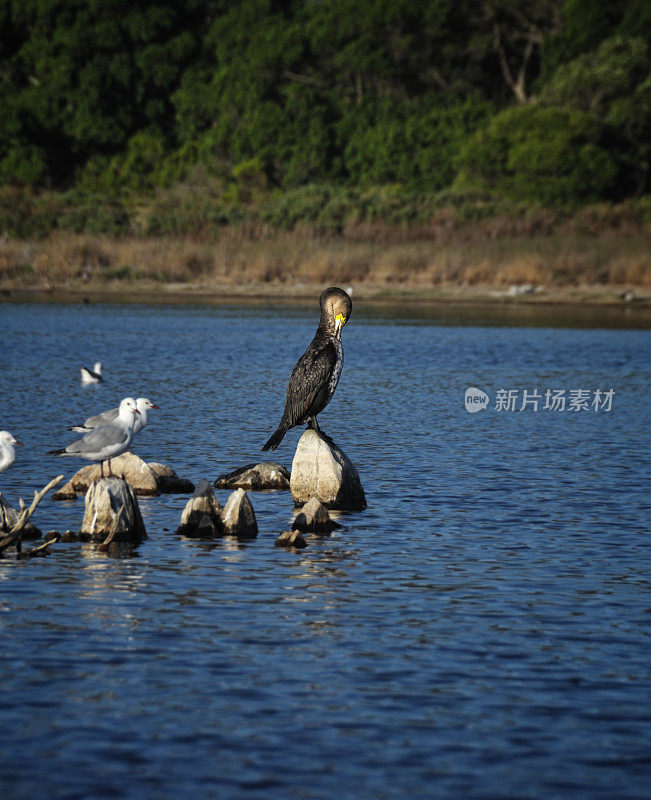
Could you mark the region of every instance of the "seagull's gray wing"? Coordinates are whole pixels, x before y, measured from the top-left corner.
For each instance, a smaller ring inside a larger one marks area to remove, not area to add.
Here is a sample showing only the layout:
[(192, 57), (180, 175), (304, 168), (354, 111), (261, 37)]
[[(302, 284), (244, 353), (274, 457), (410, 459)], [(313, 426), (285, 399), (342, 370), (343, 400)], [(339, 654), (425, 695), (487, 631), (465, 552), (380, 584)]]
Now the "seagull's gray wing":
[(127, 446), (129, 441), (129, 432), (121, 425), (117, 425), (109, 423), (94, 429), (77, 441), (72, 443), (66, 447), (66, 452), (70, 454), (85, 454), (98, 453), (109, 447), (120, 445)]
[(119, 408), (116, 407), (86, 419), (83, 426), (88, 429), (92, 429), (116, 419), (119, 413)]

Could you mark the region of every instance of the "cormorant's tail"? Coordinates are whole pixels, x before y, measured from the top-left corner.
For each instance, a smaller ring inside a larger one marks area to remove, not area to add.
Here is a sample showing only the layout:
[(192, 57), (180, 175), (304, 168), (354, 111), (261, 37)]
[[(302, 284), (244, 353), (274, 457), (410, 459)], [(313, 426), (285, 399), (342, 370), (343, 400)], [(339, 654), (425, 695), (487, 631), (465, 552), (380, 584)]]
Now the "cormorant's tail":
[(265, 444), (262, 449), (263, 452), (270, 450), (274, 450), (278, 447), (285, 435), (288, 429), (282, 426), (280, 426)]

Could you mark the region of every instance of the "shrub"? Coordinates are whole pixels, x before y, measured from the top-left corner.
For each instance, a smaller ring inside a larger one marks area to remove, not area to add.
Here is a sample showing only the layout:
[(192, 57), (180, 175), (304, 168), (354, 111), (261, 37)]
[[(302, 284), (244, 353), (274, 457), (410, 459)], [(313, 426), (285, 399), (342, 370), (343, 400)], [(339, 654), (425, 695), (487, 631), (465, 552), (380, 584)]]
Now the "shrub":
[(48, 175), (48, 166), (45, 152), (39, 147), (29, 144), (15, 144), (0, 161), (0, 182), (13, 185), (38, 186), (44, 183)]
[(574, 204), (583, 200), (606, 199), (613, 196), (622, 164), (622, 156), (608, 139), (608, 130), (592, 117), (580, 111), (549, 107), (519, 106), (503, 111), (492, 118), (487, 126), (476, 133), (463, 147), (460, 156), (460, 175), (457, 181), (457, 187), (470, 186), (500, 191), (518, 199), (549, 204)]

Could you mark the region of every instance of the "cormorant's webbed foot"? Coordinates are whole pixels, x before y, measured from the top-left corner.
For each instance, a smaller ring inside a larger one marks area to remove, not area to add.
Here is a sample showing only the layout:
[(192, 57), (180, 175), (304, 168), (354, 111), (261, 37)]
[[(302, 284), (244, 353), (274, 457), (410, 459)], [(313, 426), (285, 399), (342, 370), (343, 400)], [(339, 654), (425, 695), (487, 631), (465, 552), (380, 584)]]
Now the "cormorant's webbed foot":
[(308, 421), (308, 429), (311, 429), (315, 431), (321, 439), (325, 441), (328, 445), (332, 447), (336, 447), (336, 446), (332, 438), (326, 434), (321, 430), (315, 417), (311, 417)]

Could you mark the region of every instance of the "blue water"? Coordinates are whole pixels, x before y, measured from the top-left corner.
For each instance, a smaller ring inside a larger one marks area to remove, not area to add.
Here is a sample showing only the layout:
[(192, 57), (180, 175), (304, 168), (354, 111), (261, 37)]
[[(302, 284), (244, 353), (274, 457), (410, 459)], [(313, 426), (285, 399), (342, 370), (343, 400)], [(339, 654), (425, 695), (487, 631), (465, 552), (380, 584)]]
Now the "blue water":
[[(94, 544), (55, 544), (47, 558), (0, 560), (1, 669), (0, 783), (3, 800), (30, 798), (320, 798), (648, 798), (651, 778), (651, 652), (650, 529), (651, 331), (631, 329), (477, 325), (448, 312), (397, 316), (384, 310), (356, 308), (344, 332), (345, 366), (337, 394), (319, 421), (357, 464), (369, 500), (366, 512), (339, 516), (344, 527), (296, 552), (273, 547), (293, 516), (288, 492), (251, 494), (260, 530), (254, 542), (190, 540), (175, 535), (187, 495), (140, 499), (149, 538), (140, 546), (102, 554)], [(60, 471), (70, 476), (81, 462), (44, 455), (71, 440), (66, 428), (128, 396), (146, 396), (161, 406), (134, 444), (140, 457), (169, 464), (196, 483), (255, 460), (282, 413), (286, 378), (315, 328), (315, 307), (253, 306), (4, 305), (0, 305), (0, 424), (24, 442), (15, 465), (0, 476), (0, 488), (7, 499), (28, 498)], [(615, 390), (611, 411), (495, 411), (497, 390)], [(44, 531), (80, 528), (84, 501), (58, 503), (46, 497), (33, 518)], [(491, 397), (488, 409), (469, 415), (462, 400), (468, 386), (479, 387)], [(106, 383), (83, 388), (78, 369), (102, 359)], [(291, 431), (275, 455), (288, 468), (300, 431)]]

